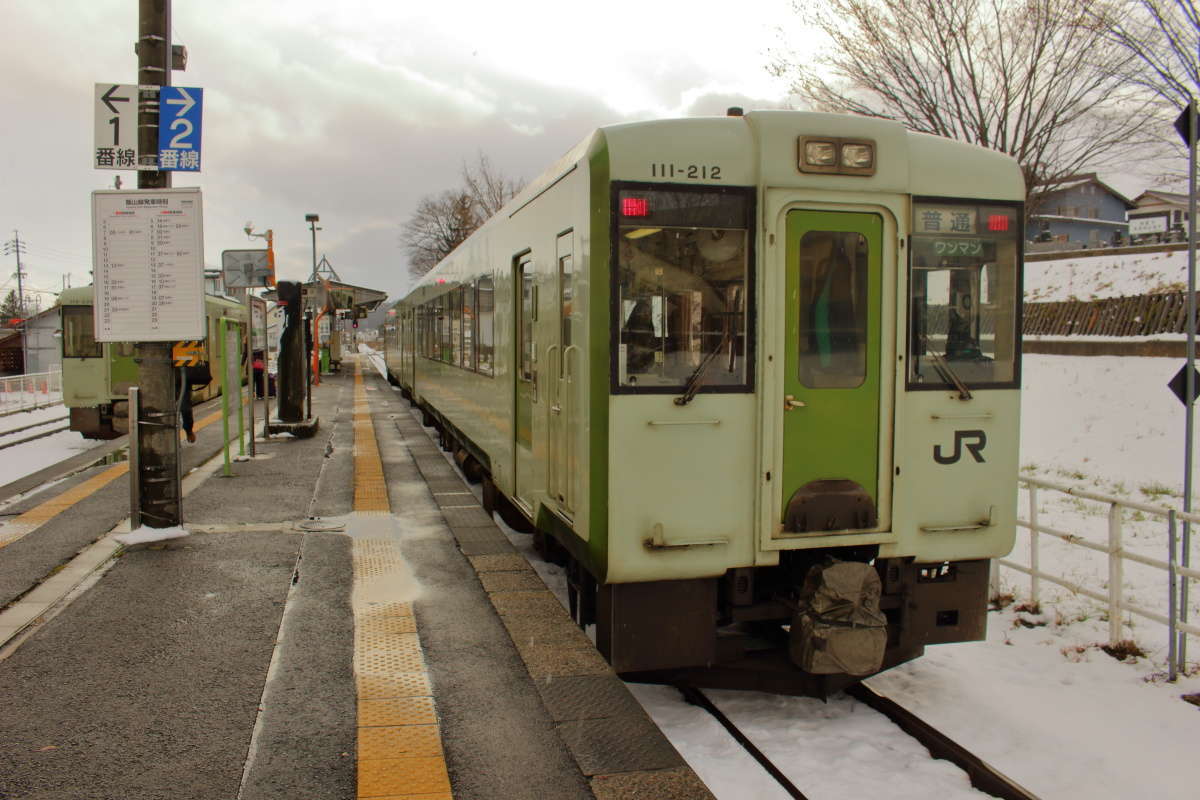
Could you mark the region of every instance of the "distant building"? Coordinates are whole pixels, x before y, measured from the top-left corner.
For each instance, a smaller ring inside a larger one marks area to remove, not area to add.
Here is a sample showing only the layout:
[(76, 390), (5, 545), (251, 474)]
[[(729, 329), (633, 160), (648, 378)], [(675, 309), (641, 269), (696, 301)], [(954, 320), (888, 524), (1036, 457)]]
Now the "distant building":
[(1034, 208), (1029, 221), (1027, 236), (1033, 243), (1029, 250), (1073, 249), (1093, 248), (1128, 242), (1129, 232), (1126, 212), (1136, 207), (1134, 203), (1097, 177), (1095, 173), (1075, 175), (1056, 183), (1054, 188), (1045, 192), (1035, 192), (1032, 202)]
[(1145, 191), (1134, 200), (1135, 208), (1129, 214), (1130, 235), (1135, 241), (1164, 241), (1173, 240), (1182, 241), (1186, 239), (1185, 233), (1188, 221), (1188, 195), (1161, 191)]
[(0, 375), (12, 375), (46, 372), (61, 368), (61, 331), (59, 308), (55, 306), (28, 318), (21, 328), (0, 328)]

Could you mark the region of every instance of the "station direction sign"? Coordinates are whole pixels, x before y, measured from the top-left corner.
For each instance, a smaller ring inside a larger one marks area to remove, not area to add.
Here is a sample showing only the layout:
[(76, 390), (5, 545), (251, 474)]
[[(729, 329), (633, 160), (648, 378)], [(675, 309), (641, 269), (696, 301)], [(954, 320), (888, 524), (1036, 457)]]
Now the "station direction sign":
[[(125, 84), (95, 83), (95, 129), (93, 163), (95, 169), (126, 169), (199, 172), (201, 168), (201, 147), (203, 92), (201, 88), (168, 86), (144, 86)], [(160, 120), (158, 150), (154, 153), (141, 153), (138, 144), (138, 116), (139, 96), (144, 91), (158, 94)], [(154, 156), (154, 162), (142, 164), (142, 156)]]
[(138, 133), (137, 122), (139, 89), (137, 85), (97, 83), (95, 87), (95, 130), (93, 160), (95, 169), (138, 169)]
[(205, 338), (202, 199), (199, 187), (172, 189), (92, 192), (94, 291), (94, 333), (96, 341), (175, 341)]
[(163, 86), (159, 92), (159, 169), (163, 171), (201, 171), (201, 146), (203, 89), (191, 87)]

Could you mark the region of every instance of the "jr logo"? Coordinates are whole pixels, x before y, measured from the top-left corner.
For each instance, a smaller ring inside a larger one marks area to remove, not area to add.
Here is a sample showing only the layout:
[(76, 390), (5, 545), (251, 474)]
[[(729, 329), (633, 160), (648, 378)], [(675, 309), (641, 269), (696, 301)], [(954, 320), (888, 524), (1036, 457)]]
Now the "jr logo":
[(978, 463), (985, 463), (982, 453), (987, 441), (985, 432), (981, 430), (960, 430), (954, 432), (954, 441), (953, 452), (950, 456), (943, 455), (941, 445), (935, 445), (933, 453), (934, 460), (940, 464), (947, 465), (957, 463), (962, 456), (962, 449), (965, 443), (966, 449)]

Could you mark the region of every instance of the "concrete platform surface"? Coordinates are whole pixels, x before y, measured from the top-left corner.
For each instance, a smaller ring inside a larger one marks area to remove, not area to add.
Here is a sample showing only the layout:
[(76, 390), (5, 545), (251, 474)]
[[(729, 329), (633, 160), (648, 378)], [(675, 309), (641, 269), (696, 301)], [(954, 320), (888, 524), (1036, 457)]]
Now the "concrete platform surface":
[[(313, 413), (322, 423), (309, 439), (285, 435), (257, 441), (258, 457), (232, 464), (232, 477), (212, 463), (197, 472), (183, 502), (187, 537), (120, 550), (108, 536), (128, 514), (128, 478), (119, 476), (0, 549), (0, 800), (200, 798), (504, 798), (706, 798), (711, 796), (489, 516), (409, 411), (409, 406), (363, 359), (313, 389)], [(189, 469), (218, 451), (221, 425), (205, 429), (185, 457)], [(64, 481), (57, 492), (81, 485), (102, 467)], [(40, 502), (32, 497), (7, 513), (20, 515)]]

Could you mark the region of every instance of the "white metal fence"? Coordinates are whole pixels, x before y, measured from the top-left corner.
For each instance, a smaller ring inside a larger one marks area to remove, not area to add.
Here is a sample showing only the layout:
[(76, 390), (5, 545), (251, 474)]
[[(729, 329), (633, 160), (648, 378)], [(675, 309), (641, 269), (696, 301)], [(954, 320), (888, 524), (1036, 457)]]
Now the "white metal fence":
[(61, 367), (48, 372), (0, 377), (0, 413), (30, 409), (59, 404), (62, 400), (62, 376)]
[[(1200, 637), (1200, 627), (1189, 623), (1189, 579), (1200, 579), (1200, 571), (1191, 567), (1189, 536), (1185, 535), (1180, 543), (1176, 525), (1181, 522), (1200, 523), (1200, 515), (1183, 513), (1167, 507), (1141, 503), (1053, 483), (1024, 475), (1017, 482), (1027, 493), (1027, 518), (1018, 518), (1018, 527), (1028, 530), (1028, 562), (1023, 564), (1009, 558), (997, 560), (998, 565), (1030, 576), (1030, 598), (1033, 603), (1041, 603), (1041, 581), (1053, 583), (1108, 607), (1109, 645), (1115, 645), (1127, 637), (1123, 633), (1125, 615), (1135, 615), (1167, 626), (1169, 670), (1172, 680), (1186, 659), (1186, 636)], [(1052, 493), (1077, 498), (1076, 502), (1098, 504), (1107, 508), (1107, 534), (1104, 539), (1055, 529), (1039, 522), (1043, 507), (1039, 502)], [(1100, 588), (1061, 574), (1053, 574), (1040, 568), (1045, 537), (1107, 556), (1107, 579), (1099, 578)], [(1132, 562), (1163, 572), (1160, 602), (1137, 604), (1128, 599), (1125, 575), (1126, 562)], [(1140, 530), (1158, 523), (1165, 536), (1152, 536), (1150, 547), (1160, 547), (1162, 558), (1135, 551), (1125, 539), (1128, 518), (1136, 515)], [(993, 570), (992, 595), (999, 593), (998, 572)], [(1023, 548), (1019, 539), (1013, 555)]]

